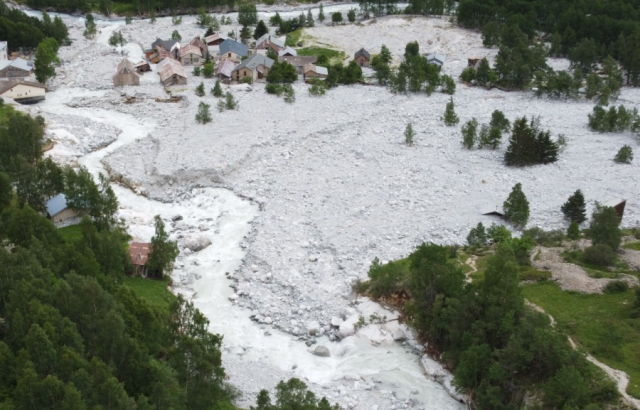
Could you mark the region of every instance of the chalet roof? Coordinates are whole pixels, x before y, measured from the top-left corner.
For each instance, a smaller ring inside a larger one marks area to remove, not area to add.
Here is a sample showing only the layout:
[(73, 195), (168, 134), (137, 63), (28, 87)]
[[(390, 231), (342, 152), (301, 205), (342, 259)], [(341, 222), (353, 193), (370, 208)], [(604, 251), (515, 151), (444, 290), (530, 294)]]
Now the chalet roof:
[(494, 206), (488, 205), (490, 206), (485, 206), (481, 211), (482, 216), (483, 215), (493, 215), (501, 217), (504, 215), (503, 210), (496, 206), (498, 205)]
[(172, 58), (167, 58), (158, 63), (158, 73), (160, 77), (163, 82), (175, 74), (180, 76), (186, 78), (186, 74), (183, 67), (181, 63), (176, 60)]
[(219, 76), (221, 74), (227, 77), (231, 77), (232, 73), (234, 70), (236, 66), (236, 64), (232, 61), (228, 59), (224, 59), (217, 67), (217, 72)]
[(363, 48), (362, 48), (356, 52), (354, 56), (354, 59), (356, 59), (360, 56), (362, 55), (363, 56), (368, 60), (370, 60), (370, 53), (366, 50)]
[(608, 207), (615, 207), (620, 204), (627, 201), (625, 200), (627, 199), (613, 199), (604, 203), (603, 206)]
[(314, 63), (318, 60), (316, 56), (282, 56), (277, 59), (281, 62), (286, 61), (296, 67), (302, 67), (307, 64)]
[(228, 39), (219, 44), (219, 49), (221, 55), (231, 52), (241, 56), (248, 56), (248, 49), (246, 45), (240, 43), (230, 39)]
[(442, 66), (446, 60), (446, 56), (444, 54), (436, 53), (432, 53), (427, 55), (427, 60), (429, 63), (436, 64), (440, 66)]
[(292, 48), (288, 46), (283, 49), (279, 51), (278, 55), (280, 56), (284, 56), (287, 54), (294, 56), (297, 56), (297, 51)]
[(201, 49), (202, 50), (207, 50), (207, 45), (198, 37), (194, 37), (189, 43), (189, 45), (192, 45), (197, 47)]
[(67, 205), (66, 196), (62, 193), (55, 196), (46, 202), (45, 206), (48, 214), (52, 217), (67, 209)]
[(151, 244), (149, 243), (136, 242), (132, 242), (129, 248), (129, 252), (132, 261), (134, 265), (143, 266), (147, 263), (151, 249)]
[(139, 76), (136, 72), (134, 66), (132, 62), (125, 58), (123, 58), (116, 68), (116, 73), (114, 77), (120, 74), (132, 73), (137, 76), (139, 77)]
[(29, 72), (34, 68), (29, 64), (29, 62), (21, 58), (17, 58), (13, 60), (4, 60), (0, 61), (0, 70), (4, 69), (9, 66), (20, 69)]
[(328, 75), (328, 70), (326, 67), (318, 66), (314, 65), (316, 64), (305, 64), (303, 69), (303, 73), (312, 72), (314, 72), (321, 75)]
[(268, 40), (269, 41), (280, 48), (285, 48), (285, 40), (275, 37), (268, 33), (266, 33), (258, 39), (256, 41), (256, 47), (257, 47), (264, 42)]
[(0, 81), (0, 95), (11, 89), (17, 85), (22, 84), (27, 86), (41, 88), (46, 89), (46, 86), (42, 84), (37, 82), (20, 79), (13, 79), (6, 81)]
[(139, 67), (150, 66), (149, 62), (144, 60), (141, 60), (141, 61), (134, 65), (134, 67)]
[(191, 44), (188, 44), (180, 49), (180, 57), (183, 57), (187, 55), (192, 53), (198, 55), (196, 56), (202, 57), (202, 52), (200, 48), (195, 45)]
[(266, 67), (271, 68), (274, 62), (274, 60), (260, 54), (255, 54), (242, 62), (239, 65), (235, 67), (234, 72), (246, 67), (252, 70), (256, 69), (261, 65)]
[(157, 45), (158, 46), (162, 46), (165, 50), (170, 51), (171, 51), (173, 47), (177, 44), (179, 48), (180, 45), (178, 40), (162, 40), (158, 38), (151, 44), (151, 49), (155, 49)]
[(227, 37), (218, 33), (215, 33), (211, 35), (206, 37), (205, 38), (205, 42), (208, 44), (217, 40), (221, 39), (226, 40), (227, 38)]

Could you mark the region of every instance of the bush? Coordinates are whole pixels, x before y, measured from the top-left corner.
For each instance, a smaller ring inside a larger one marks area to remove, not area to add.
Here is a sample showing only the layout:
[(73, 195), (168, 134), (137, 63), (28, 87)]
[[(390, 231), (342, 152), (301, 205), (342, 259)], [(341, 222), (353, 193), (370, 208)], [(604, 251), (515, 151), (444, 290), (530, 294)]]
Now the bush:
[(563, 240), (565, 236), (563, 230), (556, 230), (546, 231), (538, 227), (534, 227), (523, 231), (523, 236), (529, 236), (538, 244), (546, 247), (561, 246)]
[(466, 239), (469, 246), (475, 247), (476, 246), (486, 246), (488, 237), (484, 226), (482, 223), (478, 223), (478, 225), (474, 228), (472, 228)]
[(474, 118), (471, 119), (464, 124), (462, 128), (463, 144), (467, 149), (471, 150), (476, 143), (477, 139), (477, 135), (478, 121)]
[(455, 112), (454, 107), (455, 109), (455, 106), (452, 98), (450, 98), (450, 102), (447, 103), (444, 116), (443, 119), (446, 125), (449, 126), (457, 125), (459, 122), (459, 118)]
[(524, 269), (519, 272), (520, 281), (528, 281), (539, 282), (549, 280), (552, 276), (551, 272), (547, 271), (542, 271), (534, 269)]
[(385, 265), (381, 264), (378, 258), (375, 258), (369, 270), (368, 275), (370, 279), (369, 290), (372, 296), (376, 297), (387, 296), (398, 290), (400, 281), (403, 277), (404, 270), (400, 262), (391, 262)]
[(625, 292), (629, 289), (629, 285), (626, 281), (618, 280), (614, 280), (616, 281), (611, 281), (605, 286), (604, 291), (606, 293), (621, 293)]
[(512, 236), (511, 232), (503, 225), (492, 224), (489, 228), (487, 232), (489, 237), (494, 244), (499, 243), (505, 242), (511, 240)]
[(309, 94), (313, 96), (321, 96), (325, 95), (326, 89), (326, 85), (323, 80), (313, 78), (311, 81), (311, 85), (309, 89)]
[(204, 103), (205, 102), (200, 102), (198, 109), (198, 111), (195, 118), (198, 123), (205, 124), (211, 121), (211, 116), (209, 111), (210, 107), (209, 105)]
[(460, 76), (460, 79), (464, 82), (468, 83), (472, 83), (475, 81), (477, 73), (475, 68), (473, 67), (466, 67), (462, 72)]
[(620, 246), (621, 238), (622, 235), (619, 226), (620, 221), (617, 213), (615, 209), (611, 207), (604, 207), (597, 203), (596, 204), (596, 208), (593, 213), (590, 225), (589, 234), (594, 245), (601, 244), (605, 244), (609, 246), (614, 250)]
[(615, 254), (613, 250), (609, 245), (603, 244), (597, 244), (584, 249), (582, 257), (584, 262), (595, 265), (602, 266), (609, 266), (613, 264), (615, 260)]
[(567, 238), (571, 240), (577, 240), (579, 239), (581, 235), (579, 226), (578, 222), (574, 221), (572, 221), (567, 230)]
[(618, 152), (614, 158), (614, 162), (624, 164), (629, 164), (632, 162), (633, 158), (633, 153), (632, 148), (628, 145), (624, 145)]

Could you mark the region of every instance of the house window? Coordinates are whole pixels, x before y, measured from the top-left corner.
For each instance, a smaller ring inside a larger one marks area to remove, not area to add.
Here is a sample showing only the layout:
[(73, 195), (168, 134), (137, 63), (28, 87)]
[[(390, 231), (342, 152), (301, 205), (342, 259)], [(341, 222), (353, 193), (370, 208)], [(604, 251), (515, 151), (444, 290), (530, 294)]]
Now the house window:
[(231, 57), (232, 56), (231, 53), (228, 53), (228, 57)]
[(199, 62), (199, 58), (195, 58), (194, 57), (193, 62)]

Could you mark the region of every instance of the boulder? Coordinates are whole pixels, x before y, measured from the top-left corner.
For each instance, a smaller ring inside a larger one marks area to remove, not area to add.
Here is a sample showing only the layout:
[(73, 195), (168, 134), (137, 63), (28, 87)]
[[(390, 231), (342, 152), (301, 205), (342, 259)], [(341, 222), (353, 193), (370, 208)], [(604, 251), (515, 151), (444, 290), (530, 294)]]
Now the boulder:
[(329, 349), (325, 346), (319, 345), (313, 350), (313, 354), (317, 356), (324, 357), (331, 357)]
[(333, 316), (331, 319), (331, 325), (335, 327), (339, 327), (344, 321), (342, 318)]
[(316, 335), (319, 331), (321, 327), (318, 321), (312, 321), (307, 323), (307, 329), (308, 333), (312, 336)]
[(173, 216), (172, 216), (171, 220), (174, 222), (178, 221), (183, 220), (183, 219), (182, 215), (177, 214)]
[(199, 235), (187, 235), (182, 241), (183, 246), (189, 249), (193, 252), (197, 252), (211, 245), (212, 243), (207, 237)]

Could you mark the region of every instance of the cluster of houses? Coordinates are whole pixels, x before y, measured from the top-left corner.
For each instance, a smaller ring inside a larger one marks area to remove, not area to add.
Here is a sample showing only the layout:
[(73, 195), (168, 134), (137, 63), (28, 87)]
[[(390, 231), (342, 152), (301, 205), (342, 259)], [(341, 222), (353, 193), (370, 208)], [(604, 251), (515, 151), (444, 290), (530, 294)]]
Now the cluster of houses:
[(203, 39), (196, 37), (185, 45), (176, 40), (165, 40), (157, 39), (145, 53), (146, 60), (134, 64), (124, 58), (118, 65), (113, 80), (114, 86), (139, 85), (140, 77), (144, 72), (151, 71), (151, 64), (157, 64), (156, 70), (162, 84), (166, 86), (186, 84), (187, 80), (185, 66), (200, 66), (211, 60), (215, 62), (215, 76), (223, 83), (264, 80), (275, 61), (267, 56), (270, 50), (278, 56), (278, 61), (287, 61), (295, 67), (298, 74), (304, 81), (314, 78), (326, 78), (328, 72), (325, 67), (316, 66), (316, 56), (298, 56), (296, 50), (285, 45), (285, 40), (266, 33), (256, 41), (255, 47), (251, 49), (246, 45), (218, 33), (215, 33)]
[(32, 62), (21, 58), (18, 53), (8, 54), (8, 44), (5, 40), (0, 43), (0, 97), (11, 98), (20, 103), (25, 104), (34, 103), (45, 99), (45, 95), (46, 87), (42, 84), (38, 83), (33, 77), (33, 67)]

